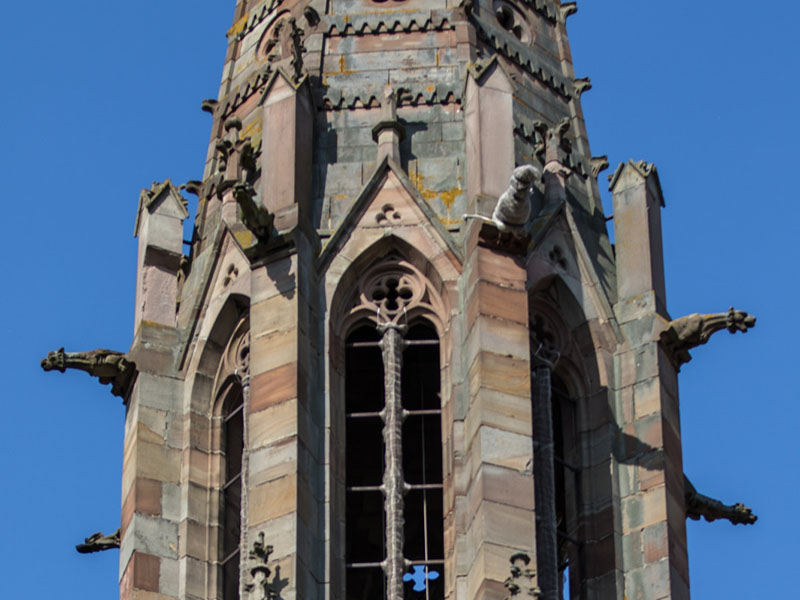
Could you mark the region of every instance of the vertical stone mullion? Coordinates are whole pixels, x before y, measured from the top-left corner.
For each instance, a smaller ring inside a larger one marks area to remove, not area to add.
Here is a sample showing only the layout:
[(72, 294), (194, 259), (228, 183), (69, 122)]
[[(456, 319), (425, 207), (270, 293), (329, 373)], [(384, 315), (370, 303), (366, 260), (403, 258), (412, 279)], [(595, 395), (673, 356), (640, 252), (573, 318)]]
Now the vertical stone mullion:
[(401, 377), (403, 340), (401, 327), (393, 323), (387, 323), (380, 328), (384, 334), (380, 343), (384, 365), (385, 381), (385, 406), (383, 412), (384, 428), (383, 432), (385, 447), (385, 467), (383, 480), (384, 508), (386, 516), (386, 555), (383, 568), (387, 579), (387, 600), (403, 600), (403, 576), (405, 565), (403, 554), (404, 536), (404, 519), (403, 515), (404, 503), (404, 481), (402, 461), (402, 402)]
[(241, 374), (242, 397), (243, 441), (243, 451), (240, 477), (241, 481), (240, 534), (240, 548), (239, 552), (240, 570), (239, 590), (241, 598), (246, 598), (245, 587), (247, 580), (247, 563), (249, 547), (248, 536), (248, 492), (249, 470), (249, 433), (250, 381), (249, 370)]

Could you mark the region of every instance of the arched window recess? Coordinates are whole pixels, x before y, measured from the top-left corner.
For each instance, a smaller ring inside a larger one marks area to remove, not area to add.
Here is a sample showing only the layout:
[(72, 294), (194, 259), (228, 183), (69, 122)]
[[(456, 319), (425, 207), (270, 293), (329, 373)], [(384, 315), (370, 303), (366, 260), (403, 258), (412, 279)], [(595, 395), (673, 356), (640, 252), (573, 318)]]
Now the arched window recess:
[(350, 316), (345, 343), (345, 440), (346, 600), (403, 599), (440, 600), (444, 599), (443, 493), (440, 350), (436, 322), (432, 309), (436, 298), (425, 278), (412, 265), (395, 256), (370, 269), (360, 278)]
[(247, 424), (246, 411), (249, 404), (249, 355), (250, 341), (248, 316), (242, 316), (236, 325), (223, 353), (216, 377), (215, 387), (217, 391), (214, 412), (218, 418), (219, 428), (218, 448), (222, 455), (219, 484), (218, 589), (219, 597), (223, 600), (236, 600), (240, 599), (241, 547), (247, 547), (243, 536), (246, 529), (244, 519), (247, 493), (245, 484), (247, 469), (247, 456), (245, 452), (247, 436)]

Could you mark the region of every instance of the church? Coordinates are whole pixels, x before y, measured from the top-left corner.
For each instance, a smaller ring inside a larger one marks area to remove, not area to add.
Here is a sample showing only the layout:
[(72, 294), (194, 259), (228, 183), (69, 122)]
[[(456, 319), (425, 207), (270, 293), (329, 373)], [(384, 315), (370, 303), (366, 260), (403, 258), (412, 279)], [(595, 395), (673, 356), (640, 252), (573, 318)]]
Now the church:
[[(655, 165), (634, 159), (609, 169), (608, 159), (591, 153), (580, 101), (592, 83), (573, 71), (567, 31), (576, 2), (530, 0), (237, 0), (218, 97), (200, 102), (212, 129), (202, 181), (159, 182), (141, 192), (134, 220), (138, 247), (134, 338), (128, 351), (51, 352), (41, 363), (45, 370), (83, 369), (125, 402), (126, 416), (120, 530), (87, 538), (79, 552), (120, 549), (120, 600), (635, 600), (689, 599), (686, 518), (750, 525), (757, 520), (750, 508), (697, 491), (683, 470), (678, 385), (680, 367), (717, 332), (747, 332), (757, 320), (739, 309), (672, 317), (667, 310), (660, 212), (664, 202)], [(613, 215), (603, 214), (600, 184), (613, 193)], [(184, 239), (185, 220), (193, 219), (192, 239)], [(188, 214), (190, 194), (198, 198), (196, 215)]]

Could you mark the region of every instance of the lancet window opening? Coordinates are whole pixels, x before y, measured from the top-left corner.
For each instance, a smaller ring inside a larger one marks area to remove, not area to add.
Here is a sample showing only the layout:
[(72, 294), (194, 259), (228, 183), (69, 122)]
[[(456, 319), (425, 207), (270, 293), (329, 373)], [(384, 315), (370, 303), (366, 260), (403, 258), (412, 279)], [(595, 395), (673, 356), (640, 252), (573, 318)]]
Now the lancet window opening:
[(346, 524), (346, 596), (348, 600), (399, 599), (441, 600), (444, 596), (443, 502), (439, 341), (435, 329), (421, 320), (409, 326), (392, 323), (361, 325), (348, 336), (346, 346)]
[(224, 476), (221, 494), (220, 526), (221, 536), (221, 545), (220, 560), (223, 600), (239, 600), (242, 485), (242, 470), (244, 443), (243, 393), (241, 384), (237, 381), (232, 383), (226, 395), (222, 411), (222, 447), (224, 451)]
[(581, 472), (577, 419), (578, 415), (577, 404), (562, 376), (564, 371), (559, 365), (561, 355), (558, 349), (566, 345), (553, 327), (537, 314), (532, 320), (531, 332), (533, 425), (534, 439), (534, 482), (536, 501), (537, 568), (539, 584), (544, 597), (571, 600), (584, 597), (581, 583), (585, 578), (582, 543), (578, 516), (582, 505)]

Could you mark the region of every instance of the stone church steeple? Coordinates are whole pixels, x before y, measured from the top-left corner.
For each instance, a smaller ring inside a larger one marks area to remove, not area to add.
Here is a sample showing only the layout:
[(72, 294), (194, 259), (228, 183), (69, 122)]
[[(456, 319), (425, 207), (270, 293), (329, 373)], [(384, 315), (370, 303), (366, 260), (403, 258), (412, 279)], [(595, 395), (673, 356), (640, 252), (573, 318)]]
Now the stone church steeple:
[[(202, 178), (179, 186), (167, 181), (142, 192), (135, 217), (139, 248), (134, 338), (129, 352), (50, 353), (44, 369), (81, 368), (109, 383), (126, 404), (121, 531), (100, 549), (120, 545), (120, 599), (423, 600), (689, 598), (686, 516), (750, 523), (756, 519), (742, 504), (730, 506), (698, 493), (683, 475), (677, 375), (690, 350), (719, 330), (746, 331), (756, 321), (740, 311), (672, 319), (667, 311), (660, 218), (663, 202), (656, 167), (643, 161), (622, 163), (611, 178), (616, 246), (610, 243), (596, 179), (609, 163), (590, 151), (580, 101), (591, 82), (574, 72), (566, 32), (575, 3), (552, 0), (238, 0), (218, 98), (202, 101), (213, 131)], [(184, 193), (198, 196), (191, 244), (183, 245), (183, 221), (189, 217)]]

